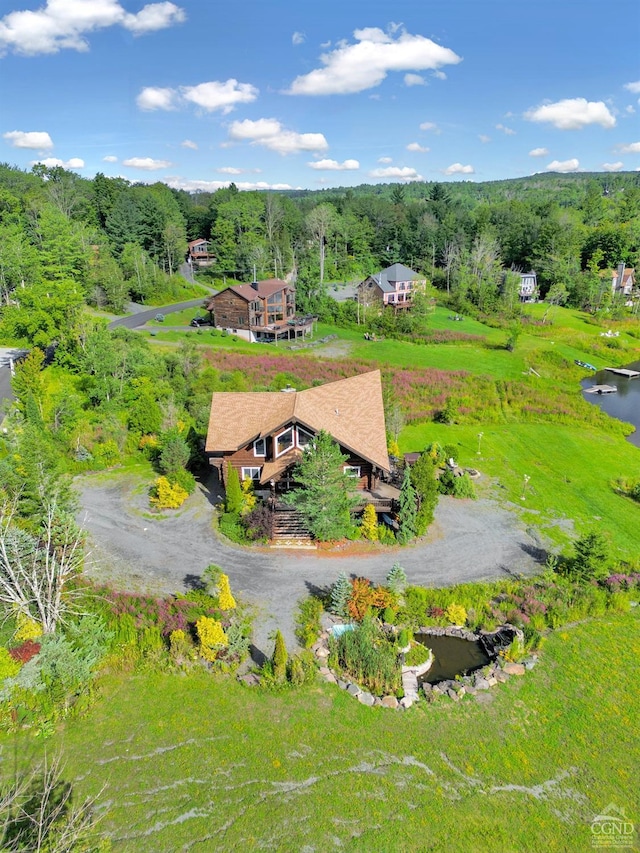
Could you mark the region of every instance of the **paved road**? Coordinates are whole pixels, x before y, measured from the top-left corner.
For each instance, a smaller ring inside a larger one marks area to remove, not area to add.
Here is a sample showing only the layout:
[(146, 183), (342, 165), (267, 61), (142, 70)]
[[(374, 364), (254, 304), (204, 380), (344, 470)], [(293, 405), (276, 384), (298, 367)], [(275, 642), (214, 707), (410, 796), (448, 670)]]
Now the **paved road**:
[(530, 534), (521, 527), (516, 515), (505, 510), (492, 500), (464, 501), (441, 497), (428, 541), (404, 549), (381, 549), (365, 556), (326, 555), (321, 552), (236, 548), (219, 540), (212, 530), (212, 505), (218, 498), (213, 481), (199, 489), (184, 512), (161, 519), (149, 519), (146, 495), (136, 491), (134, 481), (117, 480), (105, 483), (90, 476), (78, 480), (83, 511), (80, 517), (92, 540), (92, 551), (86, 567), (94, 577), (130, 589), (178, 592), (197, 580), (208, 564), (217, 563), (229, 574), (233, 591), (257, 609), (254, 639), (257, 648), (270, 653), (269, 635), (277, 626), (282, 629), (289, 646), (295, 645), (293, 619), (296, 602), (314, 590), (332, 585), (341, 571), (370, 578), (381, 583), (396, 560), (405, 568), (410, 583), (435, 586), (500, 577), (508, 573), (532, 573), (544, 556)]
[(158, 314), (162, 314), (166, 315), (171, 313), (180, 311), (187, 308), (192, 308), (201, 307), (206, 297), (204, 296), (196, 299), (170, 305), (151, 308), (128, 316), (119, 318), (109, 323), (108, 328), (127, 327), (125, 328), (134, 329), (143, 326), (147, 321), (151, 320)]

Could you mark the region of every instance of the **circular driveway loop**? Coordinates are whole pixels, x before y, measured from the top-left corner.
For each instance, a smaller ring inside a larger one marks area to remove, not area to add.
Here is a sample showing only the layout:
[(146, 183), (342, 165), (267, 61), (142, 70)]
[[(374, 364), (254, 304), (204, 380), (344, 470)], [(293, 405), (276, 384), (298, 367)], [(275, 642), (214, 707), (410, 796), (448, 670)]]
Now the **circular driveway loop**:
[(246, 548), (224, 543), (212, 530), (213, 496), (202, 484), (188, 502), (188, 509), (166, 518), (149, 517), (146, 495), (136, 493), (134, 481), (123, 479), (116, 482), (92, 481), (90, 476), (78, 480), (82, 510), (79, 519), (89, 534), (89, 553), (86, 563), (87, 572), (96, 580), (129, 590), (159, 593), (183, 591), (194, 583), (210, 562), (219, 565), (229, 576), (233, 593), (255, 608), (254, 641), (256, 648), (270, 655), (272, 644), (268, 636), (280, 627), (290, 648), (295, 646), (294, 613), (297, 602), (308, 594), (333, 584), (340, 572), (367, 577), (377, 583), (383, 582), (394, 561), (404, 567), (410, 584), (437, 586), (499, 578), (509, 574), (527, 574), (535, 572), (543, 555), (536, 542), (519, 523), (517, 517), (489, 499), (473, 501), (441, 497), (428, 536), (415, 545), (404, 548), (385, 548), (361, 557), (311, 551)]

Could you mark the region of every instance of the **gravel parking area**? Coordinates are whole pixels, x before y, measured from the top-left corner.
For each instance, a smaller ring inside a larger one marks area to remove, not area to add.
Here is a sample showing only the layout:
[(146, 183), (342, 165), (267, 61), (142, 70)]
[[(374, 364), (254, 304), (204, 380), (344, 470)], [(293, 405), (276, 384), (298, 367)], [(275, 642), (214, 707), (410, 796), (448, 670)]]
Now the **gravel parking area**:
[(184, 510), (163, 518), (150, 516), (146, 496), (133, 478), (84, 477), (77, 480), (82, 508), (79, 518), (89, 533), (90, 552), (86, 569), (95, 579), (134, 591), (177, 592), (189, 587), (210, 562), (220, 565), (229, 576), (233, 591), (256, 610), (254, 645), (265, 653), (272, 651), (268, 635), (279, 626), (289, 646), (295, 646), (293, 615), (297, 601), (310, 592), (331, 585), (341, 571), (382, 582), (395, 560), (405, 568), (410, 583), (433, 586), (498, 578), (508, 573), (534, 573), (544, 555), (537, 540), (520, 525), (517, 516), (490, 500), (465, 501), (441, 497), (429, 535), (414, 546), (394, 549), (380, 548), (363, 556), (334, 552), (237, 547), (221, 541), (212, 530), (213, 503), (217, 500), (213, 478), (190, 498)]

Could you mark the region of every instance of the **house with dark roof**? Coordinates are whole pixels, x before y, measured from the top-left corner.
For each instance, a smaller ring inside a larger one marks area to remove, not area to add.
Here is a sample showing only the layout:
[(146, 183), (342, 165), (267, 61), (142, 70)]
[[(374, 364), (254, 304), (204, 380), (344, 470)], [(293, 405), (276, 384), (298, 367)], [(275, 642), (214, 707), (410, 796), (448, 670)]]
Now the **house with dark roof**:
[(217, 293), (206, 302), (206, 309), (210, 312), (213, 326), (239, 336), (251, 342), (276, 342), (281, 339), (294, 339), (311, 333), (315, 318), (309, 315), (300, 317), (296, 315), (295, 294), (295, 285), (279, 279), (269, 279), (246, 284), (233, 285)]
[(365, 305), (370, 305), (377, 303), (383, 306), (393, 306), (396, 310), (410, 308), (413, 296), (417, 291), (424, 290), (426, 286), (426, 278), (400, 263), (396, 263), (386, 269), (368, 277), (358, 285), (357, 296), (359, 303)]
[(343, 471), (353, 478), (354, 489), (374, 490), (382, 476), (388, 474), (390, 469), (387, 445), (380, 370), (376, 370), (301, 391), (289, 390), (278, 392), (217, 392), (213, 394), (205, 451), (224, 485), (228, 463), (236, 469), (241, 480), (251, 479), (257, 488), (271, 489), (272, 493), (285, 490), (293, 484), (293, 470), (303, 451), (322, 429), (331, 435), (347, 458)]

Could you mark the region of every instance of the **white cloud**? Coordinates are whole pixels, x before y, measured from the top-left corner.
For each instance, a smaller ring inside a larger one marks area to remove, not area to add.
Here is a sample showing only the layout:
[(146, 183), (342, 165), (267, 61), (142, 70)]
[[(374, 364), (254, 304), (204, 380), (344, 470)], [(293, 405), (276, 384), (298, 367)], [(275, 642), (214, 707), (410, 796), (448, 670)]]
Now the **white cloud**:
[(125, 166), (148, 171), (153, 171), (165, 169), (172, 165), (171, 161), (162, 160), (158, 160), (148, 157), (134, 157), (123, 161), (123, 166)]
[(636, 113), (635, 112), (635, 109), (633, 105), (627, 105), (626, 109), (625, 107), (627, 113), (632, 114)]
[(405, 85), (409, 87), (416, 86), (421, 86), (426, 85), (426, 79), (421, 75), (413, 73), (409, 73), (404, 75), (404, 81)]
[(331, 159), (324, 159), (307, 163), (309, 167), (315, 170), (330, 171), (352, 171), (360, 168), (360, 164), (358, 160), (352, 159), (348, 159), (340, 163), (338, 161)]
[(441, 132), (437, 124), (433, 122), (424, 122), (419, 125), (419, 129), (423, 131), (431, 131), (437, 134)]
[(40, 150), (47, 150), (53, 148), (54, 144), (48, 132), (37, 132), (11, 131), (3, 134), (3, 138), (9, 142), (13, 147), (20, 148)]
[(292, 36), (292, 44), (296, 46), (300, 45), (305, 42), (306, 38), (305, 34), (301, 32), (295, 31)]
[(177, 108), (178, 104), (177, 92), (173, 89), (169, 88), (145, 87), (136, 98), (136, 102), (139, 108), (146, 111), (159, 110), (172, 110)]
[(447, 77), (446, 73), (440, 70), (436, 70), (432, 72), (432, 76), (440, 80), (445, 80), (448, 78)]
[(125, 15), (123, 25), (136, 35), (159, 30), (186, 21), (185, 11), (171, 2), (160, 2), (146, 5), (139, 13)]
[(398, 167), (393, 166), (374, 170), (373, 170), (368, 173), (369, 177), (376, 178), (394, 178), (407, 181), (422, 181), (423, 177), (414, 169), (409, 167)]
[(443, 170), (445, 175), (462, 174), (474, 174), (476, 169), (471, 165), (464, 165), (460, 163), (455, 163)]
[(80, 158), (72, 158), (65, 162), (57, 158), (51, 158), (53, 157), (31, 161), (30, 165), (42, 165), (48, 168), (60, 167), (66, 169), (83, 169), (86, 163)]
[(381, 156), (383, 157), (379, 157), (377, 162), (384, 165), (389, 164), (393, 162), (393, 158), (386, 156)]
[(496, 129), (501, 131), (505, 133), (505, 135), (515, 135), (516, 131), (500, 123), (495, 125)]
[[(208, 191), (212, 192), (220, 188), (229, 187), (230, 181), (213, 181), (191, 180), (173, 176), (162, 180), (170, 187), (176, 189), (182, 189), (188, 192), (204, 191)], [(257, 190), (283, 190), (300, 189), (300, 187), (295, 187), (288, 184), (278, 183), (272, 184), (262, 181), (258, 182), (234, 182), (236, 187), (240, 190), (244, 191)]]
[(179, 89), (167, 88), (145, 87), (137, 97), (136, 102), (139, 108), (147, 111), (156, 110), (173, 110), (186, 103), (194, 104), (202, 109), (210, 112), (219, 110), (226, 114), (230, 113), (238, 103), (249, 103), (255, 100), (259, 92), (257, 88), (247, 83), (240, 83), (232, 78), (224, 82), (212, 81), (202, 83), (192, 86), (180, 86)]
[(547, 171), (551, 171), (564, 173), (577, 171), (579, 168), (579, 161), (576, 157), (565, 161), (561, 161), (555, 160), (548, 164), (546, 168)]
[(259, 90), (251, 84), (241, 83), (232, 78), (223, 83), (215, 81), (202, 83), (195, 86), (181, 86), (180, 90), (184, 99), (189, 102), (193, 103), (205, 110), (212, 111), (221, 110), (225, 115), (233, 110), (236, 104), (253, 102), (258, 95)]
[(243, 173), (243, 170), (235, 167), (221, 167), (216, 170), (220, 173), (232, 175), (238, 175)]
[(640, 142), (636, 142), (628, 144), (619, 146), (618, 149), (621, 153), (640, 153)]
[(530, 109), (524, 113), (524, 118), (532, 122), (549, 123), (561, 130), (576, 130), (592, 124), (598, 124), (606, 128), (613, 128), (616, 124), (616, 120), (603, 101), (589, 102), (583, 98), (574, 98), (546, 104)]
[(529, 153), (529, 156), (533, 157), (537, 157), (546, 156), (549, 154), (549, 150), (544, 147), (533, 148)]
[(487, 135), (483, 134), (479, 134), (478, 137), (480, 141), (484, 144), (491, 142), (491, 137)]
[(618, 161), (614, 163), (603, 163), (601, 168), (605, 171), (612, 172), (618, 171), (624, 168), (624, 164), (622, 161)]
[(460, 63), (461, 58), (451, 50), (419, 35), (413, 35), (401, 30), (397, 38), (377, 28), (365, 28), (354, 32), (355, 43), (340, 42), (333, 51), (321, 55), (322, 67), (295, 78), (287, 93), (293, 95), (319, 95), (356, 93), (378, 86), (390, 72), (434, 70), (443, 65)]
[(198, 150), (198, 144), (189, 139), (186, 139), (181, 142), (181, 147), (187, 148), (193, 150)]
[(25, 55), (51, 54), (67, 49), (86, 51), (89, 47), (86, 37), (89, 33), (117, 25), (122, 26), (137, 35), (171, 26), (185, 20), (185, 12), (172, 2), (151, 3), (145, 6), (136, 14), (129, 14), (117, 0), (46, 0), (45, 5), (35, 11), (12, 11), (0, 20), (0, 55), (9, 51)]
[(284, 155), (304, 151), (315, 152), (324, 151), (329, 147), (323, 133), (300, 133), (284, 128), (278, 120), (271, 118), (263, 118), (255, 121), (247, 119), (233, 122), (229, 129), (229, 134), (232, 140), (239, 141), (248, 141), (253, 145), (259, 145)]
[(110, 163), (114, 163), (118, 162), (118, 158), (114, 155), (106, 155), (106, 156), (102, 158), (104, 162)]
[(625, 84), (623, 88), (631, 92), (632, 93), (636, 94), (640, 93), (640, 81), (636, 81)]
[(422, 153), (430, 152), (430, 148), (422, 146), (417, 142), (413, 142), (406, 145), (406, 150), (413, 152)]

